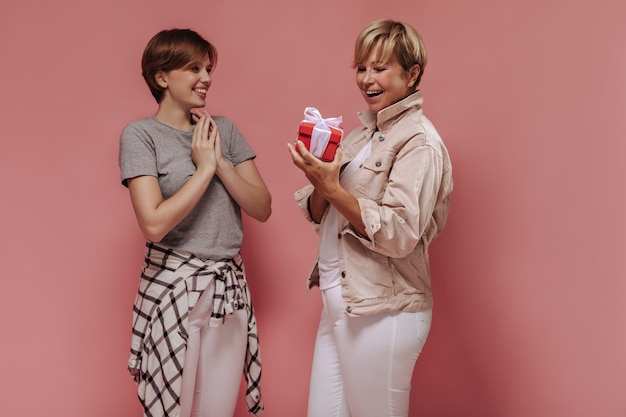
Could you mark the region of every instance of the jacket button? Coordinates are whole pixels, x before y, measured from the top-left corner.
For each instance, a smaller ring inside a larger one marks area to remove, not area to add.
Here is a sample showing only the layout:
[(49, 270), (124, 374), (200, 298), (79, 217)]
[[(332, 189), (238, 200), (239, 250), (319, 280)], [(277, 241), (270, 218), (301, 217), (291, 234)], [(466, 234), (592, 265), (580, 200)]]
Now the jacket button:
[(342, 271), (341, 273), (341, 277), (344, 278), (345, 278), (346, 274), (345, 271)]
[(378, 161), (375, 163), (376, 167), (379, 167), (383, 164), (379, 161)]
[(346, 309), (347, 312), (350, 313), (351, 313), (352, 310), (352, 306), (347, 306)]
[(380, 142), (384, 141), (384, 139), (385, 139), (383, 135), (379, 135), (379, 138), (378, 138)]
[(337, 237), (339, 239), (341, 239), (341, 234), (339, 233)]

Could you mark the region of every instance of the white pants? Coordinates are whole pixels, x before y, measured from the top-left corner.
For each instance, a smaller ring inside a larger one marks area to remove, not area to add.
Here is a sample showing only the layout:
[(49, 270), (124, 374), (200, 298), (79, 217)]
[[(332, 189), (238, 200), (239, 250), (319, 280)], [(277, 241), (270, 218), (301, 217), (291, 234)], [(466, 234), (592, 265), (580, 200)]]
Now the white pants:
[(209, 327), (210, 310), (212, 291), (206, 290), (190, 313), (189, 320), (189, 337), (182, 379), (181, 398), (181, 417), (222, 417), (233, 416), (235, 409), (243, 373), (247, 344), (247, 311), (239, 310), (228, 316), (223, 324), (217, 327)]
[(432, 316), (432, 311), (409, 313), (382, 314), (362, 317), (349, 317), (342, 310), (341, 285), (322, 291), (323, 306), (315, 347), (309, 393), (308, 417), (407, 417), (409, 412), (410, 387), (414, 366), (429, 333)]

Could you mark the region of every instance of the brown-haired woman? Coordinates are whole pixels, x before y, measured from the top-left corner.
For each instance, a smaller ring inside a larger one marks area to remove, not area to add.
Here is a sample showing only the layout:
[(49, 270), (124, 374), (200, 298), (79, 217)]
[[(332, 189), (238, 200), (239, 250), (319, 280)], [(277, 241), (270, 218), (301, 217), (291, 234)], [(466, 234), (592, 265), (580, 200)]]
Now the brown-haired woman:
[(248, 386), (246, 401), (251, 412), (258, 414), (263, 410), (260, 388), (260, 360), (256, 322), (246, 281), (243, 262), (239, 253), (243, 234), (241, 210), (257, 220), (265, 222), (271, 214), (271, 196), (254, 163), (255, 154), (232, 121), (224, 117), (211, 116), (203, 109), (217, 58), (216, 48), (191, 29), (173, 29), (159, 32), (148, 42), (142, 58), (142, 74), (158, 104), (157, 114), (128, 124), (121, 133), (119, 158), (122, 182), (128, 189), (139, 226), (146, 239), (146, 253), (133, 313), (133, 328), (129, 370), (139, 384), (138, 394), (146, 416), (233, 416), (242, 373), (245, 369)]

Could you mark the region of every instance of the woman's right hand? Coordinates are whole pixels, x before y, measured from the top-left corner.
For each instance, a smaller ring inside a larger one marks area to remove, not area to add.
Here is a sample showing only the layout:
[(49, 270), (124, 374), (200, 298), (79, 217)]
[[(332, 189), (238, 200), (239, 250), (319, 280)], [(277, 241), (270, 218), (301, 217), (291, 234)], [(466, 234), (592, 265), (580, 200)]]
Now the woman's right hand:
[(361, 235), (366, 236), (365, 226), (361, 216), (360, 206), (358, 200), (341, 186), (339, 176), (342, 160), (342, 154), (341, 147), (338, 148), (334, 160), (330, 162), (323, 162), (310, 153), (299, 139), (295, 144), (288, 143), (287, 145), (293, 161), (296, 166), (301, 169), (314, 188), (309, 201), (311, 218), (316, 222), (320, 222), (327, 204), (332, 204), (353, 226)]
[(168, 199), (164, 200), (158, 179), (154, 176), (142, 175), (129, 179), (128, 184), (134, 209), (141, 229), (147, 240), (158, 242), (188, 215), (200, 200), (210, 183), (217, 169), (216, 147), (217, 128), (214, 121), (205, 112), (193, 116), (197, 123), (192, 135), (191, 154), (192, 160), (196, 167), (196, 171), (185, 183), (181, 189)]
[(337, 149), (337, 153), (334, 160), (330, 162), (325, 162), (316, 157), (308, 151), (302, 141), (296, 140), (294, 144), (288, 143), (287, 145), (293, 162), (305, 175), (314, 188), (326, 198), (340, 188), (339, 175), (342, 157), (340, 148)]

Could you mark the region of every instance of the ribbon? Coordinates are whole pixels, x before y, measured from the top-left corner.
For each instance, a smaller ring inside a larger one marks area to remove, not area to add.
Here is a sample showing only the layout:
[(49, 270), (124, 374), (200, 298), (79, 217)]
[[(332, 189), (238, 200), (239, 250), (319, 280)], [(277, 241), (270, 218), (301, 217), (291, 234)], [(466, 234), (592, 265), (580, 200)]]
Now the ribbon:
[(306, 107), (304, 113), (305, 119), (302, 121), (313, 123), (315, 123), (311, 137), (310, 149), (309, 150), (313, 155), (319, 158), (322, 156), (327, 146), (331, 136), (331, 131), (330, 126), (338, 128), (343, 120), (341, 116), (333, 118), (322, 118), (321, 113), (315, 107)]

